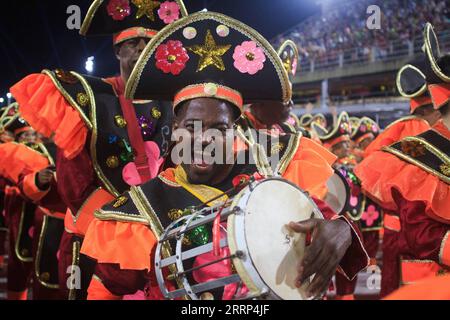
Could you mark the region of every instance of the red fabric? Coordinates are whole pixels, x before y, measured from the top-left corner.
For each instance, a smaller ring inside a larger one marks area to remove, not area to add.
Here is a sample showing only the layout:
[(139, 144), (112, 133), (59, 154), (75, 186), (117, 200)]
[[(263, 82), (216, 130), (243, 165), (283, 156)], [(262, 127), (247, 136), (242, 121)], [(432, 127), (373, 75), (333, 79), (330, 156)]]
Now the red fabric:
[(395, 200), (398, 205), (401, 224), (400, 238), (398, 242), (399, 248), (399, 254), (406, 259), (425, 259), (439, 262), (439, 253), (442, 242), (446, 232), (450, 230), (450, 226), (437, 221), (424, 214), (425, 204), (419, 201), (409, 201), (402, 197), (401, 193), (395, 192), (394, 195)]
[(390, 126), (377, 136), (377, 138), (373, 141), (369, 145), (364, 152), (364, 158), (366, 158), (375, 151), (379, 151), (382, 147), (390, 145), (402, 139), (407, 136), (415, 136), (420, 134), (431, 128), (425, 120), (418, 118), (412, 118), (404, 121), (400, 121)]
[(365, 248), (370, 258), (375, 259), (378, 250), (379, 244), (379, 232), (378, 230), (374, 230), (372, 231), (364, 231), (362, 232), (363, 242)]
[(85, 144), (88, 131), (80, 115), (66, 100), (58, 90), (50, 77), (44, 74), (30, 74), (12, 87), (10, 91), (19, 104), (19, 110), (23, 118), (38, 132), (47, 138), (52, 137), (56, 145), (64, 151), (66, 157), (72, 158), (78, 154)]
[(382, 258), (382, 271), (381, 286), (380, 297), (382, 298), (391, 293), (399, 287), (400, 279), (400, 272), (399, 274), (400, 266), (399, 247), (398, 245), (400, 233), (386, 229), (384, 229), (384, 233), (383, 237), (382, 248), (383, 253)]
[(345, 276), (338, 272), (337, 271), (335, 275), (336, 291), (336, 295), (338, 296), (342, 296), (353, 295), (354, 293), (357, 281), (358, 278), (356, 277), (352, 280), (348, 280)]

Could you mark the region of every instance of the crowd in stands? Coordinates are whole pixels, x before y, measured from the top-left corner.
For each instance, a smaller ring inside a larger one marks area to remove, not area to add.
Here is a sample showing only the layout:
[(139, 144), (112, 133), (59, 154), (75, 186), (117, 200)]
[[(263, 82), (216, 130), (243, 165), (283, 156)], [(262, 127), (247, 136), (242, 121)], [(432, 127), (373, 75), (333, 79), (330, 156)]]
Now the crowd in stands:
[[(336, 61), (345, 59), (348, 52), (355, 58), (368, 60), (386, 56), (391, 52), (393, 44), (403, 46), (407, 48), (419, 50), (419, 43), (413, 43), (414, 39), (421, 39), (424, 22), (428, 21), (434, 25), (437, 32), (445, 30), (450, 24), (450, 18), (448, 0), (362, 0), (354, 1), (340, 2), (333, 6), (323, 7), (320, 14), (312, 16), (284, 34), (278, 36), (273, 42), (277, 46), (286, 39), (290, 39), (297, 43), (301, 57), (301, 63), (312, 61)], [(380, 29), (367, 29), (366, 22), (368, 17), (367, 8), (371, 5), (379, 6), (381, 14), (381, 22)]]

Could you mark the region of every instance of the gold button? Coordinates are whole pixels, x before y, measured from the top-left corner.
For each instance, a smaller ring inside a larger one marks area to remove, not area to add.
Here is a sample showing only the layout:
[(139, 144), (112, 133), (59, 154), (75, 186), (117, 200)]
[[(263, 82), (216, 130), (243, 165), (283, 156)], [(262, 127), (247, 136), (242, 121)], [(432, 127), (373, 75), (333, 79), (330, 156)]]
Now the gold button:
[(117, 208), (123, 206), (128, 200), (129, 199), (125, 196), (119, 196), (116, 200), (113, 205), (114, 208)]
[(83, 107), (87, 106), (90, 103), (88, 95), (84, 93), (78, 93), (77, 96), (77, 102)]
[(106, 164), (108, 167), (113, 169), (118, 167), (119, 165), (119, 158), (116, 156), (111, 156), (107, 158), (106, 163)]
[(48, 281), (50, 278), (50, 274), (47, 272), (42, 272), (44, 273), (40, 274), (40, 279), (43, 281)]
[(161, 116), (161, 112), (155, 107), (153, 107), (151, 113), (153, 118), (155, 119), (159, 119)]
[(121, 128), (122, 128), (126, 127), (127, 123), (125, 119), (121, 116), (119, 115), (117, 115), (114, 117), (116, 125)]

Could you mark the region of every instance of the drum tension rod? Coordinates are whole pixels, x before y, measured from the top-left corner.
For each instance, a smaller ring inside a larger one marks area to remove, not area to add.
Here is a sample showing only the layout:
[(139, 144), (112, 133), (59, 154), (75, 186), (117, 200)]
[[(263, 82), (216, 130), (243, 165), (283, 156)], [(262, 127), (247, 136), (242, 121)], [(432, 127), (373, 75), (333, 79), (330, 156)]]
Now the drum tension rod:
[(179, 272), (175, 274), (170, 274), (167, 278), (167, 280), (171, 281), (178, 277), (186, 275), (186, 274), (197, 270), (222, 261), (229, 259), (238, 258), (242, 258), (244, 254), (242, 251), (238, 250), (235, 254), (229, 255), (225, 257), (206, 263), (202, 265), (185, 270), (183, 272)]

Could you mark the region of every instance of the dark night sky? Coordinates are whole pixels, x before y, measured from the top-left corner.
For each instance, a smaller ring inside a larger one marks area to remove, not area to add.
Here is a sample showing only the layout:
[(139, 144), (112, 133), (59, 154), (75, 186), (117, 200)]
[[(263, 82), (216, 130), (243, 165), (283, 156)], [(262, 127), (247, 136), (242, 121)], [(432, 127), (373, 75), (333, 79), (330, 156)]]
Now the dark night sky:
[[(66, 21), (69, 15), (65, 12), (68, 6), (74, 4), (80, 6), (83, 18), (92, 0), (23, 0), (2, 2), (2, 16), (0, 20), (0, 39), (1, 43), (0, 58), (0, 96), (4, 97), (9, 87), (23, 77), (30, 73), (39, 72), (44, 68), (62, 68), (85, 73), (84, 64), (88, 56), (95, 56), (95, 67), (94, 74), (100, 76), (107, 76), (117, 73), (118, 65), (113, 54), (111, 41), (110, 37), (86, 39), (78, 35), (78, 30), (69, 30), (66, 26)], [(187, 9), (190, 13), (206, 8), (211, 11), (220, 12), (242, 21), (254, 28), (269, 39), (295, 25), (318, 10), (314, 0), (184, 0)]]

